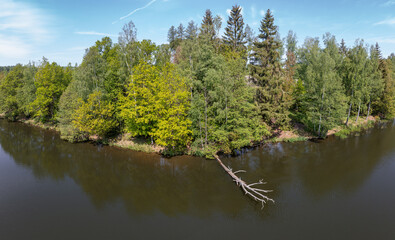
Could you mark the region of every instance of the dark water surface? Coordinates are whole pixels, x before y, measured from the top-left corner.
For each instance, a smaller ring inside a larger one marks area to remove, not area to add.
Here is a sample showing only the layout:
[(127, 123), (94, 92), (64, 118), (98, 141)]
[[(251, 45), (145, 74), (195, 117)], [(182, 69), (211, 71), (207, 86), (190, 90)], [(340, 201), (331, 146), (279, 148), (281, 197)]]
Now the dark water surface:
[(262, 178), (268, 182), (265, 188), (276, 190), (269, 195), (276, 200), (276, 204), (268, 204), (263, 211), (260, 205), (252, 201), (242, 193), (216, 162), (193, 157), (178, 157), (166, 159), (154, 154), (147, 154), (92, 144), (72, 144), (62, 141), (56, 133), (18, 123), (10, 123), (0, 119), (0, 239), (213, 239), (395, 239), (395, 126), (391, 123), (369, 130), (365, 133), (343, 140), (333, 137), (321, 142), (282, 143), (265, 146), (248, 152), (239, 157), (229, 158), (222, 157), (225, 164), (235, 169), (243, 169), (248, 172), (241, 176), (249, 182)]

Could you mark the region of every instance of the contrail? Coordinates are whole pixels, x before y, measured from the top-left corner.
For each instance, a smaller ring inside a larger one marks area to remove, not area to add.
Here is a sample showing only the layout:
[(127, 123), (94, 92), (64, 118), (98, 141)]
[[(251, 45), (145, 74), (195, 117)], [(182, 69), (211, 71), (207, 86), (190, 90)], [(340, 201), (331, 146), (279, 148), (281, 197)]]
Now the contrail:
[(112, 24), (114, 24), (121, 20), (122, 20), (132, 15), (138, 11), (142, 10), (148, 7), (152, 4), (158, 0), (153, 0), (151, 1), (146, 5), (140, 8), (138, 8), (134, 10), (125, 16), (122, 17), (118, 20), (113, 22)]

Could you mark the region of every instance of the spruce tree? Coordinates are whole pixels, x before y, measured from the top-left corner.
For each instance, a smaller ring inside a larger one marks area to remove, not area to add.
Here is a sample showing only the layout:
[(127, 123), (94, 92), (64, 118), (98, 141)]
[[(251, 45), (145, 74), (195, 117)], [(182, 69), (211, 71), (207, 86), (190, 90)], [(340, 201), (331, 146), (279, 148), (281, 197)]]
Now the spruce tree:
[(228, 19), (227, 24), (223, 38), (225, 44), (230, 45), (233, 50), (241, 49), (246, 43), (245, 38), (246, 40), (246, 34), (244, 30), (244, 24), (243, 17), (241, 13), (242, 8), (240, 6), (236, 5), (234, 6), (233, 6)]
[(197, 30), (198, 30), (196, 25), (194, 21), (192, 19), (188, 24), (188, 25), (185, 31), (185, 38), (191, 40), (195, 39), (197, 36)]
[(185, 36), (185, 29), (183, 25), (181, 24), (180, 24), (177, 29), (176, 36), (176, 38), (180, 40), (184, 40)]
[(261, 25), (259, 31), (258, 40), (254, 42), (253, 55), (257, 63), (251, 66), (252, 77), (257, 87), (256, 98), (257, 103), (260, 109), (260, 114), (267, 123), (275, 127), (285, 127), (289, 124), (288, 110), (290, 106), (290, 102), (284, 95), (284, 82), (282, 74), (280, 50), (282, 45), (277, 36), (278, 28), (274, 23), (274, 19), (269, 9), (261, 22)]
[(205, 13), (205, 15), (202, 21), (200, 32), (201, 35), (206, 36), (211, 40), (214, 40), (215, 36), (215, 33), (214, 20), (212, 16), (211, 10), (207, 9)]
[(343, 58), (344, 57), (347, 55), (348, 49), (345, 44), (344, 38), (343, 40), (342, 38), (339, 49), (341, 54), (342, 54)]
[(177, 32), (176, 28), (173, 26), (172, 25), (168, 31), (168, 41), (170, 45), (171, 49), (175, 49), (177, 47), (175, 47)]

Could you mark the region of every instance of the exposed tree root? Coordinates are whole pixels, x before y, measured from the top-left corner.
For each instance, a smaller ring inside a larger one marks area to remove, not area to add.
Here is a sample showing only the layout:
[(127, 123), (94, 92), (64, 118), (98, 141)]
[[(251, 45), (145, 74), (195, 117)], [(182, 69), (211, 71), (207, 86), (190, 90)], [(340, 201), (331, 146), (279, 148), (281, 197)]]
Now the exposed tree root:
[(263, 210), (265, 204), (270, 201), (274, 203), (276, 202), (272, 199), (266, 196), (265, 193), (272, 192), (272, 190), (266, 190), (258, 188), (253, 186), (265, 184), (267, 183), (262, 181), (264, 180), (260, 180), (259, 182), (248, 184), (239, 177), (235, 173), (247, 172), (243, 170), (240, 170), (233, 172), (231, 168), (224, 165), (217, 155), (213, 155), (219, 163), (227, 173), (231, 176), (238, 186), (240, 186), (245, 194), (249, 196), (254, 200), (262, 203), (262, 208)]

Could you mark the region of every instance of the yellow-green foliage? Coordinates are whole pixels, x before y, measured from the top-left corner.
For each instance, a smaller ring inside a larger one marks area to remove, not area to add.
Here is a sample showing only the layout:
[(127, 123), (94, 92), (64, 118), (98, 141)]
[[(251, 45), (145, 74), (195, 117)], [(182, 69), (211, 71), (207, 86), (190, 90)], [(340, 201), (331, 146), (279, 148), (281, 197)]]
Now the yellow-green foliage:
[(134, 72), (130, 79), (130, 82), (127, 88), (126, 96), (120, 96), (120, 117), (126, 122), (126, 131), (130, 132), (134, 136), (152, 136), (152, 129), (155, 129), (158, 121), (158, 115), (155, 111), (155, 99), (159, 90), (158, 81), (159, 83), (159, 72), (157, 67), (150, 65), (146, 62), (142, 62), (134, 68)]
[(35, 76), (35, 85), (37, 89), (36, 94), (36, 98), (32, 104), (33, 109), (36, 117), (38, 117), (40, 121), (45, 122), (53, 119), (58, 108), (58, 103), (61, 96), (71, 80), (71, 71), (68, 69), (64, 70), (63, 68), (59, 66), (55, 63), (49, 64), (48, 62), (44, 63), (39, 69)]
[(115, 105), (102, 99), (103, 97), (101, 91), (96, 91), (90, 94), (86, 103), (80, 99), (81, 105), (75, 112), (73, 117), (74, 119), (72, 122), (73, 126), (80, 131), (89, 135), (97, 135), (100, 137), (105, 137), (113, 130), (118, 126), (118, 124), (113, 117), (115, 109)]
[(134, 68), (134, 72), (127, 88), (126, 96), (120, 96), (120, 103), (119, 108), (120, 112), (120, 116), (125, 122), (126, 131), (131, 133), (134, 136), (145, 136), (154, 138), (157, 143), (164, 146), (173, 147), (181, 145), (185, 146), (189, 142), (191, 131), (189, 130), (191, 122), (186, 118), (189, 107), (188, 95), (189, 96), (184, 78), (177, 74), (173, 65), (167, 64), (161, 68), (149, 64), (145, 62), (142, 62)]
[(158, 122), (157, 128), (153, 130), (153, 135), (159, 145), (166, 146), (173, 146), (184, 145), (190, 141), (191, 129), (190, 131), (191, 121), (186, 117), (190, 106), (189, 99), (190, 94), (187, 90), (186, 79), (177, 74), (173, 65), (167, 64), (162, 68), (162, 72), (159, 79), (160, 91), (158, 91), (158, 96), (156, 104), (157, 111), (161, 117)]

